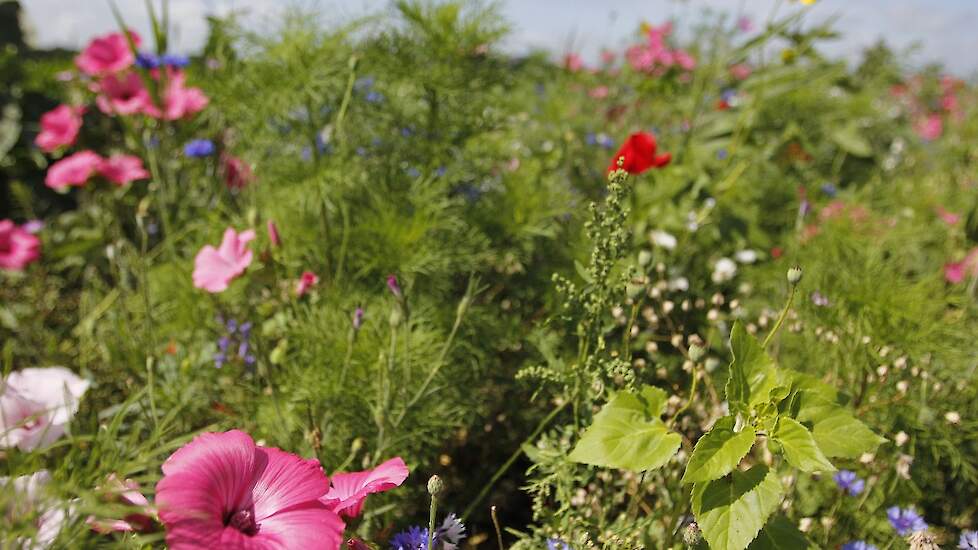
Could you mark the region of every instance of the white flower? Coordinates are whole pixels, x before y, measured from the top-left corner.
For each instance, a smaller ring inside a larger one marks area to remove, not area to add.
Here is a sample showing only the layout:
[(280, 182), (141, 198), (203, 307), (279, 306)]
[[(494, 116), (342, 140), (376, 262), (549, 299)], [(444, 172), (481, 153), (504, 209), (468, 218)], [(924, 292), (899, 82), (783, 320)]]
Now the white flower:
[(664, 248), (668, 250), (673, 250), (677, 245), (677, 238), (671, 234), (660, 230), (654, 230), (650, 232), (650, 241), (657, 246)]
[(745, 264), (752, 264), (758, 260), (758, 254), (755, 250), (749, 249), (741, 250), (735, 253), (735, 259), (739, 262)]
[(687, 278), (683, 277), (677, 277), (669, 281), (668, 285), (670, 290), (675, 291), (681, 291), (686, 292), (689, 288), (689, 282)]
[(0, 448), (17, 447), (23, 451), (28, 451), (51, 444), (65, 433), (68, 424), (78, 408), (78, 401), (88, 389), (89, 382), (79, 377), (64, 367), (28, 368), (10, 373), (0, 388)]
[(901, 431), (895, 435), (894, 440), (898, 447), (902, 447), (909, 439), (908, 433)]
[(721, 258), (715, 263), (713, 272), (711, 278), (714, 283), (721, 283), (731, 280), (735, 275), (737, 271), (737, 265), (732, 259), (725, 257)]
[(955, 425), (959, 424), (961, 420), (961, 414), (955, 411), (950, 411), (945, 414), (946, 421), (950, 423)]
[[(70, 512), (66, 507), (53, 504), (45, 493), (52, 477), (47, 470), (41, 470), (30, 475), (20, 476), (16, 478), (0, 477), (0, 491), (15, 495), (12, 509), (7, 512), (16, 516), (35, 517), (34, 524), (37, 530), (36, 535), (32, 539), (19, 538), (15, 547), (31, 550), (40, 550), (49, 548), (57, 537)], [(13, 491), (8, 491), (8, 486)]]
[(463, 539), (466, 537), (464, 524), (461, 521), (453, 512), (447, 516), (440, 527), (436, 530), (438, 538), (442, 543), (443, 550), (455, 550)]

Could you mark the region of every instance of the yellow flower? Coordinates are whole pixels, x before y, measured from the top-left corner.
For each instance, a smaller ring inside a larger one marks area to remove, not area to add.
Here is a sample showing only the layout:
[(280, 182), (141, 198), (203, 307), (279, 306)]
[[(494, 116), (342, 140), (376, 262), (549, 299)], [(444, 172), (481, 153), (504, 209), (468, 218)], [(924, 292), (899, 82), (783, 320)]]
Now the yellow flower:
[(810, 5), (808, 6), (815, 4), (817, 0), (800, 0), (800, 2), (804, 5)]

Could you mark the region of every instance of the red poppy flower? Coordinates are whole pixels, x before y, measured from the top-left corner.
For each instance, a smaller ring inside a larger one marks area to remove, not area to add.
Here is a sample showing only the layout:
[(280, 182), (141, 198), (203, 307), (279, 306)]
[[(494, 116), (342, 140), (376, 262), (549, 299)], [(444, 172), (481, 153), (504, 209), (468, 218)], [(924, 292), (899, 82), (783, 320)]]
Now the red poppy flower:
[(657, 144), (654, 135), (644, 132), (631, 134), (622, 146), (614, 156), (608, 168), (608, 173), (618, 168), (618, 159), (624, 157), (622, 168), (627, 172), (634, 175), (640, 174), (650, 168), (658, 168), (666, 165), (671, 161), (671, 156), (668, 152), (656, 156)]

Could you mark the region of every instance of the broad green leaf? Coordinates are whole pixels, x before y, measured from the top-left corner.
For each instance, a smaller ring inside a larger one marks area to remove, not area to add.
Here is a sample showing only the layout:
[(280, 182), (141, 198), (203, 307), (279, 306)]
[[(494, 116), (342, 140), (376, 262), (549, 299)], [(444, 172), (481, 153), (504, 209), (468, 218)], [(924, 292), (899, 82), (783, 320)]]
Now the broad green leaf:
[(765, 525), (759, 535), (749, 546), (749, 550), (806, 550), (813, 547), (800, 530), (784, 516), (779, 515)]
[(825, 399), (817, 390), (806, 389), (798, 391), (794, 394), (790, 408), (788, 413), (799, 422), (804, 423), (813, 424), (823, 418), (825, 418), (843, 407), (832, 400)]
[(859, 129), (853, 122), (847, 125), (834, 131), (831, 136), (832, 140), (842, 149), (846, 152), (854, 156), (861, 157), (867, 157), (872, 156), (872, 148), (869, 142), (859, 133)]
[(663, 390), (647, 385), (640, 393), (620, 392), (596, 415), (593, 422), (569, 456), (572, 461), (604, 467), (610, 467), (635, 471), (644, 471), (661, 467), (675, 454), (681, 443), (681, 436), (667, 428), (660, 418), (666, 404), (666, 395)]
[(724, 478), (695, 484), (692, 493), (692, 510), (707, 542), (712, 550), (744, 550), (759, 533), (769, 517), (778, 507), (784, 490), (776, 474), (760, 464), (745, 472), (735, 470)]
[(740, 322), (736, 322), (731, 332), (730, 342), (733, 358), (729, 370), (729, 377), (726, 387), (726, 397), (733, 410), (748, 410), (758, 404), (769, 401), (771, 391), (777, 384), (777, 371), (773, 361), (767, 354), (756, 339), (746, 331)]
[(806, 472), (832, 472), (837, 469), (830, 463), (817, 444), (813, 436), (804, 425), (795, 420), (788, 417), (780, 417), (772, 437), (781, 445), (786, 459), (792, 465)]
[(818, 446), (827, 457), (857, 458), (864, 453), (873, 451), (886, 440), (876, 434), (860, 421), (855, 418), (843, 407), (838, 406), (833, 412), (815, 422), (812, 430), (812, 434)]
[(752, 426), (746, 426), (740, 433), (734, 432), (735, 419), (731, 415), (718, 420), (712, 429), (698, 440), (686, 468), (682, 481), (684, 483), (702, 482), (720, 478), (732, 471), (750, 450), (756, 438), (756, 433)]

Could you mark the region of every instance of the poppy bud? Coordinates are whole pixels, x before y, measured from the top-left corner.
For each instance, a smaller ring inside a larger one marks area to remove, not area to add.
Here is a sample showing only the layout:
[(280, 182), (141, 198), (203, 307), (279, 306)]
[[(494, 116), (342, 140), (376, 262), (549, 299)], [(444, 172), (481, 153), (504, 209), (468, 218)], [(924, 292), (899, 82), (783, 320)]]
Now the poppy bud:
[(796, 266), (788, 269), (787, 274), (787, 279), (789, 283), (793, 286), (798, 284), (802, 277), (802, 271), (800, 267)]
[(444, 483), (438, 475), (434, 475), (427, 481), (427, 488), (429, 493), (432, 497), (436, 497), (440, 495), (444, 490)]

